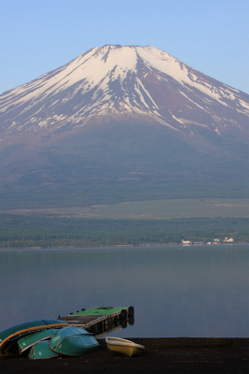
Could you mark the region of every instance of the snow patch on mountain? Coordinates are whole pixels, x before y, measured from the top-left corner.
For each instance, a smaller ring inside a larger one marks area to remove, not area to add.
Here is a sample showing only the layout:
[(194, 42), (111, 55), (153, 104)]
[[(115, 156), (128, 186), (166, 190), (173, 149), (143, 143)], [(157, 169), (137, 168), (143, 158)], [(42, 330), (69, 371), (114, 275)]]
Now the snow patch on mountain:
[(178, 60), (164, 52), (150, 46), (144, 47), (127, 47), (105, 46), (101, 48), (95, 48), (77, 58), (71, 62), (56, 71), (46, 74), (36, 80), (19, 87), (9, 92), (11, 96), (15, 95), (15, 105), (32, 99), (35, 90), (36, 98), (43, 99), (51, 94), (55, 95), (80, 82), (80, 86), (83, 94), (88, 92), (97, 86), (104, 92), (108, 91), (110, 82), (119, 81), (121, 85), (126, 78), (128, 72), (132, 72), (137, 75), (138, 55), (143, 61), (149, 72), (155, 69), (159, 72), (171, 77), (181, 84), (193, 86), (207, 95), (218, 101), (223, 105), (228, 105), (224, 102), (224, 98), (229, 98), (229, 100), (235, 100), (235, 96), (230, 93), (225, 92), (225, 88), (218, 90), (204, 81), (200, 81), (194, 70), (189, 68)]

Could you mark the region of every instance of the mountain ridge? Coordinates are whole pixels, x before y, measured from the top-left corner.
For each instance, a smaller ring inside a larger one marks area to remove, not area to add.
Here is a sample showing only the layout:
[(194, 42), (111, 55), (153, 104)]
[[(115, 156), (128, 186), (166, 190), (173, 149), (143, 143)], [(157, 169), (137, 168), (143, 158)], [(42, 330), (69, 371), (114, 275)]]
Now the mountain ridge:
[[(72, 126), (83, 126), (87, 123), (98, 120), (100, 116), (117, 120), (121, 117), (143, 118), (163, 124), (176, 131), (189, 131), (189, 124), (211, 128), (209, 108), (213, 101), (222, 105), (223, 111), (231, 113), (231, 109), (241, 113), (241, 117), (249, 115), (249, 105), (244, 102), (239, 91), (212, 79), (208, 81), (206, 76), (164, 52), (149, 46), (145, 47), (131, 46), (111, 46), (107, 45), (101, 48), (94, 48), (79, 56), (67, 64), (44, 75), (5, 94), (1, 95), (0, 108), (5, 125), (10, 133), (16, 130), (21, 131), (27, 127), (32, 129), (32, 124), (36, 124), (36, 131), (44, 127), (63, 126), (70, 122)], [(240, 128), (234, 119), (224, 122), (215, 111), (212, 117), (216, 115), (216, 124), (215, 131), (222, 131), (227, 124)], [(198, 98), (201, 94), (205, 105), (198, 103)], [(195, 110), (195, 119), (192, 118), (191, 110)], [(7, 110), (8, 118), (3, 114)]]

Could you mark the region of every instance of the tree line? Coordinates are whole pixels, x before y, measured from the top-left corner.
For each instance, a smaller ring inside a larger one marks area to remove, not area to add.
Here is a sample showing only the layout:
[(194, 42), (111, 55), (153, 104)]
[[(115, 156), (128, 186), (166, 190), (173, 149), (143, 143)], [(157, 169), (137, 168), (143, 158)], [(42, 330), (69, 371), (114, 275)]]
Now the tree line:
[(86, 247), (122, 245), (165, 244), (181, 243), (182, 240), (188, 240), (194, 242), (208, 242), (216, 238), (223, 240), (226, 237), (232, 237), (235, 242), (249, 242), (249, 218), (192, 218), (161, 220), (129, 219), (103, 219), (69, 218), (53, 216), (52, 217), (36, 216), (26, 216), (6, 214), (0, 214), (0, 248), (61, 247)]

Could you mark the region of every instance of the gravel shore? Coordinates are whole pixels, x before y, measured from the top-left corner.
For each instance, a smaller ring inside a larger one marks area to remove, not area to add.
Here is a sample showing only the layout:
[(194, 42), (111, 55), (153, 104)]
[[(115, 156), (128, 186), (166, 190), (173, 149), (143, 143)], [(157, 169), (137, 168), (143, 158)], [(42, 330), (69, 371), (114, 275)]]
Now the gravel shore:
[(0, 358), (0, 373), (50, 374), (97, 373), (119, 374), (152, 373), (186, 374), (249, 374), (249, 338), (139, 338), (135, 338), (130, 340), (145, 346), (145, 351), (143, 355), (131, 358), (109, 351), (106, 346), (104, 339), (99, 339), (100, 346), (98, 352), (86, 354), (81, 357), (67, 357), (55, 358), (44, 360), (31, 360), (26, 357), (12, 358)]

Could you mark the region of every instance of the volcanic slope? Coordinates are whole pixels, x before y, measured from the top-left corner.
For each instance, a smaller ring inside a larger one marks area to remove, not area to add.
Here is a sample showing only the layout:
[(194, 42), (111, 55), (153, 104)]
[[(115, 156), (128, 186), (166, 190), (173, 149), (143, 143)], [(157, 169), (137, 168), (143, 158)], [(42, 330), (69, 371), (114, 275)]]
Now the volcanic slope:
[(191, 186), (192, 191), (205, 190), (212, 184), (227, 185), (236, 182), (245, 186), (248, 177), (249, 99), (248, 95), (211, 78), (192, 68), (163, 51), (151, 47), (106, 45), (100, 48), (93, 48), (67, 64), (28, 83), (0, 95), (1, 173), (1, 195), (4, 201), (40, 201), (59, 205), (65, 200), (81, 204), (103, 202), (115, 196), (117, 200), (143, 198), (170, 198), (168, 185), (175, 191)]

